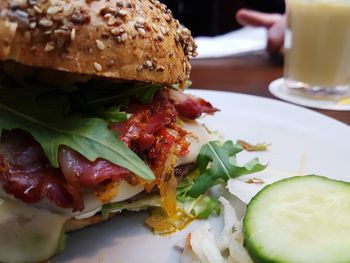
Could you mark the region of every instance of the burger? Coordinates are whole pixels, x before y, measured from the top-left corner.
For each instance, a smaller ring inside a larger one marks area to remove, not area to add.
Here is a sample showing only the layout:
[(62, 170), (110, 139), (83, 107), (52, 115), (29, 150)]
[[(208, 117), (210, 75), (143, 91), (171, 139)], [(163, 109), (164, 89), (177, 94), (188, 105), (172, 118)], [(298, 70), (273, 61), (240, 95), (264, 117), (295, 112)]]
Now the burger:
[(167, 216), (178, 212), (177, 189), (192, 169), (201, 146), (211, 139), (209, 132), (195, 120), (203, 114), (212, 114), (217, 111), (209, 102), (183, 93), (183, 89), (188, 86), (190, 69), (189, 57), (196, 55), (196, 46), (189, 31), (173, 18), (171, 11), (157, 0), (4, 0), (0, 2), (0, 117), (0, 262), (37, 262), (49, 258), (61, 250), (65, 232), (76, 230), (100, 222), (123, 209), (121, 204), (142, 206), (159, 206)]

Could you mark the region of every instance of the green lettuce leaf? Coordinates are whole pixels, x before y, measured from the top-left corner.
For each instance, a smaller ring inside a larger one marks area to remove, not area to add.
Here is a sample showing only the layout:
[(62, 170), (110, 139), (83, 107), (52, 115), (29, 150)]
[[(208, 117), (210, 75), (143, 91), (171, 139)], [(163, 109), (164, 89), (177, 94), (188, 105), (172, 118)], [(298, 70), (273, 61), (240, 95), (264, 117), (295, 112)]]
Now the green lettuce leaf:
[(130, 202), (124, 201), (126, 202), (120, 202), (107, 204), (103, 205), (101, 213), (103, 218), (107, 219), (110, 213), (120, 212), (124, 210), (126, 210), (136, 212), (143, 210), (146, 210), (151, 207), (161, 207), (161, 200), (159, 195), (149, 195), (145, 197), (136, 201)]
[(133, 152), (118, 139), (116, 134), (108, 130), (107, 124), (103, 119), (95, 118), (83, 118), (77, 115), (69, 116), (64, 117), (59, 110), (40, 106), (37, 100), (38, 96), (42, 93), (42, 89), (25, 89), (21, 90), (17, 89), (0, 89), (0, 132), (4, 129), (8, 130), (18, 128), (29, 132), (41, 145), (46, 155), (54, 167), (58, 167), (58, 149), (60, 145), (65, 145), (78, 152), (91, 161), (102, 158), (127, 169), (146, 180), (152, 180), (155, 178), (153, 173), (147, 165)]
[(200, 196), (196, 198), (192, 198), (188, 197), (182, 202), (178, 202), (178, 207), (187, 215), (193, 218), (200, 219), (207, 219), (210, 215), (214, 213), (218, 216), (221, 212), (221, 209), (219, 201), (217, 199), (207, 195), (200, 195)]
[(107, 123), (116, 123), (128, 120), (128, 119), (130, 115), (123, 111), (121, 111), (119, 106), (113, 106), (103, 111), (99, 114), (100, 117), (107, 121)]
[[(201, 195), (200, 197), (196, 198), (187, 197), (186, 200), (177, 202), (178, 207), (183, 213), (191, 218), (200, 219), (207, 219), (210, 215), (214, 213), (218, 215), (221, 211), (220, 205), (217, 199), (206, 195)], [(102, 207), (101, 213), (103, 218), (107, 219), (110, 213), (120, 212), (124, 210), (136, 212), (150, 208), (161, 208), (161, 200), (159, 195), (150, 195), (136, 201), (130, 202), (122, 202), (107, 204)]]
[(195, 198), (206, 192), (210, 187), (223, 182), (227, 182), (230, 178), (234, 178), (243, 175), (258, 172), (263, 170), (267, 167), (259, 163), (258, 159), (256, 158), (247, 163), (243, 166), (238, 166), (235, 158), (236, 154), (242, 151), (243, 147), (238, 143), (234, 145), (232, 141), (228, 141), (221, 145), (220, 142), (212, 141), (202, 147), (197, 158), (197, 163), (200, 175), (194, 180), (193, 184), (187, 194), (191, 197)]

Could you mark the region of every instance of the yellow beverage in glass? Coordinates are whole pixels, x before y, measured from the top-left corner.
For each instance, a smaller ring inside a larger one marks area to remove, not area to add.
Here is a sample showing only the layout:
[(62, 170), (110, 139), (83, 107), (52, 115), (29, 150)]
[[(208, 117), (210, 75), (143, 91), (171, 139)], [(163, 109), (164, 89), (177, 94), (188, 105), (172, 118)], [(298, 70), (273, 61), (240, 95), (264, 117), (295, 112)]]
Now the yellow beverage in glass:
[(297, 88), (332, 91), (333, 94), (336, 90), (341, 93), (349, 91), (350, 75), (350, 0), (287, 0), (287, 28), (285, 42), (285, 73), (286, 85), (292, 87)]

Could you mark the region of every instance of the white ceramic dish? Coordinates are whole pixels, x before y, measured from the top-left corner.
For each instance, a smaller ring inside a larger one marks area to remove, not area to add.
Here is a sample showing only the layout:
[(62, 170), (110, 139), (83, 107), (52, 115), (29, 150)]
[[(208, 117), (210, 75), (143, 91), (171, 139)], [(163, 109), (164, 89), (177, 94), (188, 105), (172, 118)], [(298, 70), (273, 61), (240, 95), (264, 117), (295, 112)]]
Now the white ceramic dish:
[[(191, 93), (210, 101), (222, 111), (212, 116), (205, 117), (201, 121), (211, 129), (221, 131), (226, 139), (243, 139), (252, 143), (261, 142), (271, 143), (270, 150), (266, 152), (256, 153), (243, 153), (239, 159), (244, 161), (258, 155), (262, 163), (269, 163), (269, 168), (264, 173), (268, 176), (269, 172), (281, 171), (296, 174), (317, 174), (343, 180), (350, 181), (349, 163), (350, 159), (350, 127), (333, 119), (304, 108), (269, 99), (246, 95), (214, 91), (192, 90)], [(70, 234), (65, 252), (55, 258), (50, 262), (89, 263), (176, 263), (180, 261), (180, 254), (174, 245), (178, 240), (183, 240), (190, 231), (198, 227), (202, 222), (198, 221), (193, 223), (184, 230), (171, 236), (163, 237), (154, 235), (142, 224), (147, 213), (127, 213), (116, 217), (105, 223)], [(221, 217), (210, 218), (210, 222), (216, 230), (222, 226)]]
[(284, 80), (282, 77), (271, 82), (269, 86), (269, 90), (271, 94), (278, 98), (295, 104), (313, 108), (318, 109), (322, 109), (340, 111), (350, 111), (350, 97), (346, 96), (342, 98), (336, 99), (327, 99), (313, 98), (305, 96), (302, 96), (296, 93), (288, 92), (285, 88)]

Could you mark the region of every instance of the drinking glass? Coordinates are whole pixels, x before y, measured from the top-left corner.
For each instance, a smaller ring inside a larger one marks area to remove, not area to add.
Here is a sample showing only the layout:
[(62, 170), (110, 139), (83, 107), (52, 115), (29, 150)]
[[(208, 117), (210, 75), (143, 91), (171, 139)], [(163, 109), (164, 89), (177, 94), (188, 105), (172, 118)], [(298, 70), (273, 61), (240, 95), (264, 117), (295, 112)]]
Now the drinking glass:
[(350, 94), (350, 0), (286, 0), (287, 16), (287, 28), (285, 38), (285, 63), (284, 70), (285, 86), (288, 91), (297, 92), (298, 94), (320, 98), (326, 98), (341, 97)]

